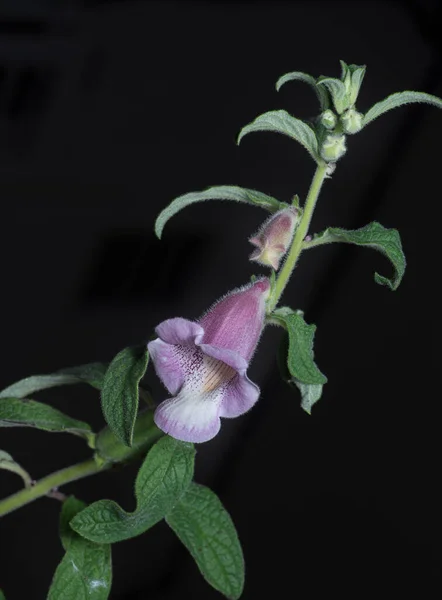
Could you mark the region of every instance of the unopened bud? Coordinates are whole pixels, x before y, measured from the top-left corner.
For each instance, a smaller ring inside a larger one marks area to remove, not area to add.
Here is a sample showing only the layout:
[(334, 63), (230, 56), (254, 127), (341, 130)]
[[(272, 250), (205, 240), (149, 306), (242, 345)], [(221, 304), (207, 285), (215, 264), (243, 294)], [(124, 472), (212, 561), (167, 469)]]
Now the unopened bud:
[(327, 135), (327, 136), (321, 148), (321, 157), (327, 162), (335, 162), (344, 155), (346, 151), (345, 140), (345, 135)]
[(256, 248), (250, 256), (250, 260), (254, 261), (266, 266), (270, 266), (275, 270), (279, 269), (279, 264), (281, 259), (287, 251), (291, 243), (296, 225), (298, 221), (298, 211), (293, 207), (288, 207), (277, 212), (265, 221), (258, 232), (252, 237), (249, 240)]
[(331, 130), (335, 128), (337, 123), (337, 118), (333, 111), (328, 109), (321, 114), (320, 119), (321, 124), (326, 128), (326, 129)]
[(358, 132), (362, 129), (362, 121), (363, 115), (355, 110), (353, 109), (348, 109), (341, 117), (341, 121), (343, 128), (344, 132), (348, 134), (354, 134)]

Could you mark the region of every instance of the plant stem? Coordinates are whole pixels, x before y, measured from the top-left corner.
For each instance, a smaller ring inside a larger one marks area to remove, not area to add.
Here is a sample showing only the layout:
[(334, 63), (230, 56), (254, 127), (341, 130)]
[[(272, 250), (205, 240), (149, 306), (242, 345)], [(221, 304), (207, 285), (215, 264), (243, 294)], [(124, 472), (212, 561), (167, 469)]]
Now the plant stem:
[(24, 489), (0, 501), (0, 517), (21, 507), (39, 498), (47, 495), (60, 486), (68, 483), (91, 475), (110, 467), (110, 464), (105, 464), (100, 467), (94, 459), (90, 459), (56, 472), (46, 477), (35, 483), (32, 487)]
[(322, 162), (317, 166), (307, 197), (302, 217), (295, 235), (288, 255), (276, 281), (272, 296), (269, 302), (268, 309), (270, 313), (276, 306), (290, 278), (300, 254), (301, 254), (303, 241), (308, 231), (314, 210), (321, 188), (327, 174), (327, 164)]

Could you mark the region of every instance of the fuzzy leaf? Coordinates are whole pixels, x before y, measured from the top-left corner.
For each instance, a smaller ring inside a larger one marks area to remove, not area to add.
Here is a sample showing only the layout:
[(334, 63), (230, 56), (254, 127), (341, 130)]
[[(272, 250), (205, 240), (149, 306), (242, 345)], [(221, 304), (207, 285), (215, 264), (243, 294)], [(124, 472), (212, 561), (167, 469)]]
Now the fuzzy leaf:
[(109, 597), (112, 580), (111, 547), (107, 544), (96, 544), (80, 536), (70, 528), (69, 523), (74, 516), (84, 509), (86, 505), (82, 502), (71, 496), (63, 504), (60, 522), (60, 536), (66, 553), (58, 567), (54, 575), (48, 596), (48, 600), (58, 600), (62, 598), (66, 600), (105, 600)]
[(2, 590), (0, 588), (0, 600), (6, 600), (6, 598)]
[(284, 110), (266, 112), (259, 116), (252, 122), (244, 127), (239, 134), (237, 142), (239, 144), (242, 138), (248, 133), (260, 131), (268, 131), (285, 134), (300, 143), (309, 153), (316, 162), (320, 160), (318, 152), (318, 144), (316, 136), (312, 128), (304, 122), (292, 116)]
[(281, 322), (285, 327), (287, 331), (289, 339), (289, 343), (287, 357), (287, 366), (291, 376), (301, 383), (317, 385), (326, 383), (327, 379), (320, 371), (316, 365), (313, 358), (313, 340), (316, 329), (316, 325), (308, 325), (304, 320), (301, 311), (295, 312), (285, 307), (274, 311), (271, 317)]
[(101, 500), (92, 504), (76, 516), (71, 523), (72, 528), (87, 539), (100, 543), (112, 543), (134, 537), (144, 532), (166, 516), (188, 488), (193, 475), (195, 451), (192, 444), (178, 441), (166, 435), (158, 441), (150, 450), (139, 471), (136, 482), (135, 491), (137, 503), (136, 510), (131, 513), (126, 512), (116, 502), (109, 500)]
[(385, 277), (375, 273), (375, 281), (380, 284), (388, 286), (392, 290), (396, 290), (402, 280), (406, 266), (406, 260), (402, 248), (400, 236), (397, 230), (385, 228), (377, 222), (372, 222), (366, 226), (356, 230), (348, 230), (336, 228), (328, 228), (323, 232), (314, 236), (313, 240), (304, 244), (305, 248), (312, 247), (333, 242), (339, 242), (350, 243), (361, 246), (367, 246), (376, 249), (386, 256), (391, 262), (395, 270), (395, 276), (391, 279)]
[[(301, 408), (311, 415), (311, 407), (322, 397), (323, 384), (304, 384), (292, 376), (288, 368), (287, 359), (289, 344), (288, 332), (285, 332), (278, 349), (277, 358), (277, 362), (282, 379), (292, 388), (296, 387), (299, 391), (301, 395)], [(300, 310), (297, 314), (301, 314)]]
[(166, 521), (189, 551), (206, 581), (229, 599), (236, 600), (241, 596), (244, 585), (244, 560), (238, 536), (231, 518), (216, 495), (206, 487), (192, 483), (188, 490), (167, 516)]
[(334, 106), (338, 114), (341, 114), (348, 106), (347, 96), (346, 89), (344, 83), (340, 80), (335, 78), (319, 77), (317, 83), (318, 86), (323, 86), (327, 89), (331, 96), (333, 101)]
[(157, 218), (155, 225), (155, 233), (160, 239), (165, 225), (170, 218), (187, 206), (199, 202), (209, 200), (228, 200), (246, 203), (261, 207), (271, 212), (276, 212), (286, 205), (285, 204), (261, 192), (235, 186), (216, 186), (200, 192), (191, 192), (178, 197), (169, 204), (160, 214)]
[(296, 80), (304, 82), (312, 86), (319, 100), (320, 104), (321, 111), (326, 110), (329, 106), (329, 99), (327, 91), (321, 86), (317, 86), (315, 78), (311, 75), (300, 72), (292, 72), (284, 75), (279, 78), (276, 84), (276, 90), (279, 91), (282, 86), (287, 82)]
[(321, 398), (323, 389), (323, 384), (306, 384), (302, 383), (295, 379), (292, 379), (292, 383), (298, 388), (301, 394), (301, 407), (309, 414), (311, 414), (311, 409), (314, 404)]
[(402, 92), (394, 93), (371, 107), (364, 116), (362, 121), (363, 127), (386, 112), (395, 108), (412, 103), (427, 103), (442, 109), (442, 99), (436, 96), (421, 92), (411, 91), (404, 91)]
[(146, 345), (138, 348), (129, 347), (124, 349), (117, 354), (110, 364), (106, 372), (101, 396), (103, 413), (106, 421), (113, 432), (127, 447), (132, 445), (134, 427), (138, 409), (139, 399), (139, 383), (147, 368), (149, 357)]
[(70, 368), (63, 369), (52, 374), (31, 376), (23, 379), (9, 386), (0, 392), (0, 398), (7, 397), (24, 398), (38, 391), (58, 386), (69, 385), (81, 383), (87, 383), (96, 388), (101, 389), (102, 384), (107, 365), (97, 362)]
[(32, 484), (32, 480), (28, 473), (16, 462), (10, 454), (0, 449), (0, 469), (7, 470), (15, 473), (21, 477), (24, 483), (25, 487), (29, 488)]
[(16, 398), (2, 398), (0, 401), (0, 427), (26, 426), (52, 432), (66, 432), (82, 436), (88, 439), (93, 435), (91, 428), (88, 424), (72, 418), (66, 415), (60, 411), (48, 405), (28, 399), (25, 400)]

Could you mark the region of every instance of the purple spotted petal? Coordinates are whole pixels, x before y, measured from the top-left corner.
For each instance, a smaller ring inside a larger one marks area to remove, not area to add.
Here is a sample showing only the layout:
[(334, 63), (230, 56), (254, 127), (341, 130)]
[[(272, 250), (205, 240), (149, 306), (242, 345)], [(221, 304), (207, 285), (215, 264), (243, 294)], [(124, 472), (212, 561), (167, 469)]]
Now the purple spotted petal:
[(185, 381), (186, 373), (184, 368), (185, 362), (180, 356), (180, 349), (184, 349), (184, 347), (176, 346), (166, 343), (158, 338), (148, 344), (148, 350), (157, 374), (169, 392), (174, 395), (179, 391)]
[(228, 418), (235, 418), (245, 413), (252, 408), (259, 398), (260, 391), (259, 387), (255, 384), (245, 375), (238, 375), (229, 382), (223, 395), (223, 399), (219, 415)]

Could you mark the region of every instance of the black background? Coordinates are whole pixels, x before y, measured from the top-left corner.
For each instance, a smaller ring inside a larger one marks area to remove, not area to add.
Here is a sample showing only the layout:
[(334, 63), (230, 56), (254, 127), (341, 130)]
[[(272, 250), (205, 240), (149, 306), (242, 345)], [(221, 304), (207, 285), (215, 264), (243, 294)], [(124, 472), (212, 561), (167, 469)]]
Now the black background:
[[(315, 95), (302, 83), (289, 83), (278, 94), (273, 87), (280, 74), (295, 70), (339, 77), (339, 59), (368, 66), (357, 108), (362, 111), (394, 91), (415, 89), (442, 96), (441, 6), (436, 0), (392, 2), (71, 2), (2, 0), (0, 7), (0, 141), (1, 387), (28, 375), (97, 360), (109, 360), (121, 348), (147, 339), (158, 322), (173, 315), (196, 319), (214, 300), (260, 271), (246, 259), (251, 249), (247, 240), (266, 215), (254, 207), (215, 202), (188, 208), (167, 225), (161, 242), (152, 234), (155, 215), (176, 196), (213, 185), (230, 184), (258, 189), (287, 202), (295, 192), (305, 198), (315, 165), (301, 146), (282, 136), (255, 133), (236, 146), (237, 131), (262, 112), (283, 108), (302, 119), (317, 114)], [(214, 488), (232, 515), (243, 543), (247, 573), (244, 598), (400, 597), (441, 598), (440, 430), (439, 352), (440, 192), (442, 113), (424, 104), (392, 111), (347, 141), (349, 151), (324, 189), (311, 231), (330, 226), (357, 228), (373, 220), (399, 229), (408, 261), (407, 273), (397, 293), (374, 284), (374, 269), (390, 275), (390, 264), (377, 252), (344, 245), (317, 249), (303, 256), (283, 301), (305, 311), (306, 320), (317, 324), (315, 357), (330, 382), (310, 417), (299, 408), (299, 398), (279, 380), (275, 358), (280, 331), (266, 329), (249, 374), (262, 388), (261, 400), (249, 415), (224, 423), (219, 437), (198, 448), (196, 480)], [(138, 538), (115, 545), (113, 599), (213, 599), (221, 597), (204, 582), (187, 553), (163, 522)], [(44, 598), (62, 551), (57, 534), (59, 504), (44, 498), (2, 519), (0, 530), (0, 585), (9, 600)], [(1, 445), (37, 478), (89, 456), (80, 438), (16, 428), (1, 430)], [(106, 473), (65, 487), (87, 502), (109, 496), (132, 510), (135, 465), (117, 473)], [(83, 386), (42, 392), (39, 398), (99, 428), (102, 424), (98, 396)], [(19, 488), (18, 477), (2, 471), (0, 485), (2, 497)], [(150, 368), (147, 379), (161, 400), (165, 394)]]

